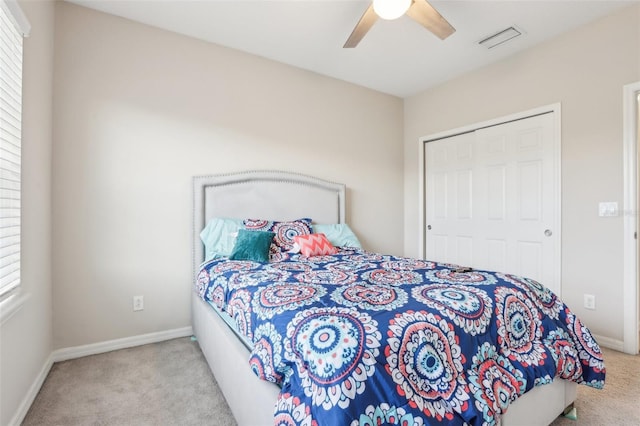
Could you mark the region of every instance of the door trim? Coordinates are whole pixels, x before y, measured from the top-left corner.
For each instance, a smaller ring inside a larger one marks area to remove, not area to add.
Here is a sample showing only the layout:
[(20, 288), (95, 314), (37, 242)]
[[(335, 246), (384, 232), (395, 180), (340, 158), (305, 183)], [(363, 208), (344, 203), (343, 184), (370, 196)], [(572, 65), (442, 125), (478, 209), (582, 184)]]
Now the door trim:
[(638, 131), (640, 124), (638, 120), (638, 96), (640, 92), (640, 82), (625, 85), (623, 89), (623, 130), (624, 134), (623, 151), (623, 169), (624, 179), (623, 202), (624, 240), (624, 271), (623, 292), (624, 296), (623, 337), (623, 352), (631, 354), (638, 354), (639, 350), (639, 334), (638, 277), (638, 240), (634, 238), (634, 232), (637, 232), (638, 210)]
[[(553, 274), (555, 282), (562, 288), (561, 277), (562, 267), (561, 201), (561, 103), (556, 103), (469, 125), (429, 135), (419, 138), (419, 177), (418, 181), (419, 199), (418, 249), (419, 257), (424, 258), (426, 251), (425, 229), (426, 225), (426, 189), (424, 183), (426, 175), (425, 152), (425, 146), (428, 142), (475, 131), (482, 128), (489, 127), (548, 113), (553, 113), (554, 119), (554, 169), (556, 185), (554, 199), (556, 206), (553, 225), (554, 232), (557, 236), (555, 250), (557, 254), (557, 262)], [(562, 297), (560, 289), (558, 296)]]

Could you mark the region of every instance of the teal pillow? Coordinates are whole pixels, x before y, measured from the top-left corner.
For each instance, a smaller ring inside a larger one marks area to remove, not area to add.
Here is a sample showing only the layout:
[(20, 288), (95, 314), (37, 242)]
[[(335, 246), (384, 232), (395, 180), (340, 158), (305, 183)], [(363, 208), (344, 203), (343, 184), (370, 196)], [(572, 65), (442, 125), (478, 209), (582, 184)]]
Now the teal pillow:
[(269, 255), (270, 247), (275, 235), (273, 232), (265, 231), (251, 231), (243, 229), (239, 229), (235, 245), (232, 252), (229, 257), (230, 260), (248, 260), (257, 262), (266, 263), (269, 261)]
[(312, 224), (313, 233), (324, 233), (331, 244), (337, 247), (341, 247), (362, 248), (361, 244), (357, 237), (349, 227), (347, 224)]

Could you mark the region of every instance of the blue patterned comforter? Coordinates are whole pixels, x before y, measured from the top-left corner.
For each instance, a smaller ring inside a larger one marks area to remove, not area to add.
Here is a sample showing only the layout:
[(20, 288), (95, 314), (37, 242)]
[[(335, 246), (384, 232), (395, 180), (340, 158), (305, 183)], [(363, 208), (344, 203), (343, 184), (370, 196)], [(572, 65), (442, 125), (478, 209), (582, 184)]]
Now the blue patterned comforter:
[(266, 264), (218, 259), (203, 264), (196, 285), (200, 297), (228, 313), (253, 346), (249, 362), (253, 370), (261, 379), (281, 384), (281, 392), (275, 407), (275, 425), (367, 425), (390, 424), (417, 425), (439, 424), (462, 425), (490, 425), (496, 423), (512, 401), (534, 387), (548, 383), (558, 377), (596, 388), (604, 386), (605, 370), (600, 349), (587, 328), (552, 292), (533, 280), (511, 275), (481, 271), (454, 273), (455, 266), (342, 248), (337, 255), (305, 258), (299, 255), (284, 255), (277, 261)]

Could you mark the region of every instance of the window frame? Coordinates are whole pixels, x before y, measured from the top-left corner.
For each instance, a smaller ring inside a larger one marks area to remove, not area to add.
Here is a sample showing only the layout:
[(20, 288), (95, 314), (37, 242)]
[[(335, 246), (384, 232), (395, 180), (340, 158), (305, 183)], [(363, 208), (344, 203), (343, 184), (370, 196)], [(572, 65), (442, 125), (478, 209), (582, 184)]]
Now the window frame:
[[(21, 221), (22, 145), (23, 90), (24, 38), (28, 36), (31, 28), (30, 24), (16, 0), (0, 0), (0, 19), (4, 22), (0, 31), (0, 58), (4, 70), (0, 77), (0, 115), (0, 160), (0, 171), (2, 179), (0, 190), (2, 229), (0, 229), (0, 238), (9, 242), (13, 249), (5, 250), (0, 259), (4, 264), (0, 263), (0, 278), (6, 281), (0, 288), (0, 323), (3, 323), (15, 313), (30, 296), (22, 290), (20, 259), (22, 250), (20, 238), (22, 227)], [(13, 213), (5, 213), (10, 209)]]

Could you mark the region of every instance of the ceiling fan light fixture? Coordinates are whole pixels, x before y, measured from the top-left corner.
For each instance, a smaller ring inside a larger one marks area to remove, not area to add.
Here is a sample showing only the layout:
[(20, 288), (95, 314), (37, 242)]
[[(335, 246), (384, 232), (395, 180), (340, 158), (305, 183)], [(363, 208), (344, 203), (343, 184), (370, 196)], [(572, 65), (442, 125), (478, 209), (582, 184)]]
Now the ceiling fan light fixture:
[(404, 15), (411, 5), (412, 0), (373, 0), (373, 8), (375, 12), (379, 17), (383, 19), (390, 20), (396, 19)]

